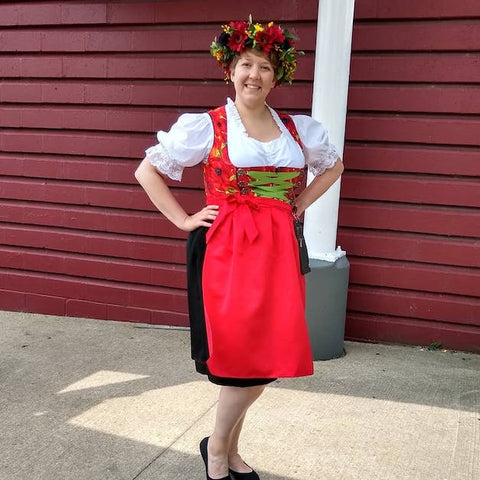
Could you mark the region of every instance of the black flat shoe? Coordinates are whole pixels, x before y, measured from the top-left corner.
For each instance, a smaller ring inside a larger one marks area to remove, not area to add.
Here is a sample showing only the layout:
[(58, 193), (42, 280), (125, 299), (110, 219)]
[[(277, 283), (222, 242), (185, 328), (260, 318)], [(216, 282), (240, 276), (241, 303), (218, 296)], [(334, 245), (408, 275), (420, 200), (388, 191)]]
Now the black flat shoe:
[(229, 469), (229, 471), (230, 475), (233, 480), (260, 480), (260, 479), (256, 471), (252, 469), (252, 471), (247, 473), (244, 473), (236, 472), (231, 469)]
[(207, 480), (231, 480), (231, 479), (230, 475), (228, 475), (219, 479), (213, 479), (209, 476), (208, 471), (208, 453), (207, 448), (209, 437), (205, 437), (200, 443), (199, 447), (202, 458), (205, 465), (206, 476)]

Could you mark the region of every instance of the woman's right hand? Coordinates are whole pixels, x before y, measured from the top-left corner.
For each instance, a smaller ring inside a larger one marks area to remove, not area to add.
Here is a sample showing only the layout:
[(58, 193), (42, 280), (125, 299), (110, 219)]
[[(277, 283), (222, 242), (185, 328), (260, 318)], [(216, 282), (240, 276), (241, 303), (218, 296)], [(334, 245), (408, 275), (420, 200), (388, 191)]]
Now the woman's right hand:
[(198, 212), (192, 215), (188, 215), (184, 218), (183, 223), (177, 226), (182, 230), (190, 232), (202, 226), (206, 227), (210, 227), (213, 222), (217, 216), (219, 211), (219, 205), (208, 205)]

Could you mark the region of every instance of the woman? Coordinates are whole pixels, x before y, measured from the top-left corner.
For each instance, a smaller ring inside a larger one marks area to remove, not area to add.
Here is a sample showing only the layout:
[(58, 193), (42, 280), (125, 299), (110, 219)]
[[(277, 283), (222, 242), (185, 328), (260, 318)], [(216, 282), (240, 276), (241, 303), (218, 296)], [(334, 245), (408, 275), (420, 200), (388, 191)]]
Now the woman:
[[(259, 479), (258, 474), (244, 462), (238, 451), (238, 442), (247, 410), (263, 391), (266, 385), (280, 377), (293, 377), (313, 374), (313, 365), (305, 319), (305, 286), (300, 267), (298, 244), (293, 225), (294, 217), (299, 216), (334, 183), (343, 171), (343, 166), (322, 125), (306, 115), (290, 116), (276, 112), (266, 104), (266, 97), (276, 85), (291, 82), (296, 66), (296, 51), (291, 33), (272, 23), (261, 25), (250, 22), (232, 22), (224, 27), (218, 41), (212, 42), (211, 53), (225, 70), (226, 80), (232, 80), (235, 90), (235, 100), (207, 113), (181, 115), (169, 132), (158, 132), (158, 145), (148, 148), (146, 157), (136, 171), (136, 177), (156, 207), (180, 229), (189, 232), (187, 268), (192, 339), (192, 353), (198, 371), (208, 375), (209, 380), (221, 386), (213, 434), (200, 442), (200, 451), (205, 464), (207, 479)], [(203, 162), (207, 205), (193, 215), (187, 214), (166, 186), (165, 175), (180, 181), (183, 168)], [(317, 177), (296, 198), (295, 190), (301, 183), (306, 164)]]

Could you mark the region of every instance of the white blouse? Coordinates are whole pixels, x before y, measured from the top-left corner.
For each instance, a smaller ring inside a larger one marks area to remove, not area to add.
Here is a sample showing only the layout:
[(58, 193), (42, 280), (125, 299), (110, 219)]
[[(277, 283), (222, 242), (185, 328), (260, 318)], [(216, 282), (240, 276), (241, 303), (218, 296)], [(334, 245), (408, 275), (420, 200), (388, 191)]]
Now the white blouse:
[[(313, 175), (320, 175), (328, 168), (332, 168), (339, 156), (334, 146), (329, 143), (327, 132), (321, 123), (306, 115), (291, 115), (303, 145), (303, 151), (287, 129), (275, 111), (269, 107), (273, 118), (281, 131), (281, 135), (271, 141), (263, 142), (253, 138), (248, 135), (233, 101), (228, 98), (226, 106), (228, 149), (230, 161), (237, 167), (270, 166), (303, 168), (306, 164)], [(182, 114), (169, 131), (159, 131), (157, 135), (158, 143), (146, 150), (146, 158), (162, 173), (175, 180), (181, 180), (183, 168), (196, 165), (207, 159), (213, 145), (214, 131), (210, 115), (206, 112), (198, 114)]]

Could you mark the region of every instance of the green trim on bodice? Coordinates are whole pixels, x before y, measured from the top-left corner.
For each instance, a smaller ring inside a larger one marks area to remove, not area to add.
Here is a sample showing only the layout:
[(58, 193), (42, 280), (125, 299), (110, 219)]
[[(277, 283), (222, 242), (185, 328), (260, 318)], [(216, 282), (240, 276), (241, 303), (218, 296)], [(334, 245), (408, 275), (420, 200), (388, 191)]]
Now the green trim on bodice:
[(301, 171), (280, 172), (276, 171), (268, 171), (246, 170), (246, 174), (251, 180), (247, 183), (255, 196), (271, 198), (287, 202), (289, 202), (288, 193), (290, 193), (294, 187), (294, 180), (301, 175)]

